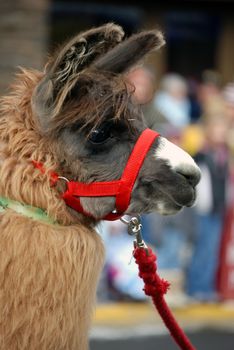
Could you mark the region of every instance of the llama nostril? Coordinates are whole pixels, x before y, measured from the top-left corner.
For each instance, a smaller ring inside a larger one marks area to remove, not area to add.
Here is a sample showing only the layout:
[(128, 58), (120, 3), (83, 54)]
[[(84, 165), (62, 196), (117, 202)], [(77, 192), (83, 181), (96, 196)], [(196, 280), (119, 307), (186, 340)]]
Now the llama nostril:
[(179, 172), (177, 169), (177, 173), (181, 175), (188, 181), (190, 185), (194, 187), (199, 183), (201, 176), (201, 174), (199, 168), (197, 168), (193, 170), (195, 171), (191, 171), (191, 168), (190, 171), (184, 169), (183, 171), (179, 170)]

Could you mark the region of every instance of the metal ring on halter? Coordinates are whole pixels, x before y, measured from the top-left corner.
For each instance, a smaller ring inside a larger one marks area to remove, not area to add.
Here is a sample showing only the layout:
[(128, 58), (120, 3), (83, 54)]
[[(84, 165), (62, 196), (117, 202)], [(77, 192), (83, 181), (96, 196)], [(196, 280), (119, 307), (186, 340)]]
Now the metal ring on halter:
[(140, 224), (141, 218), (139, 214), (135, 214), (137, 215), (132, 216), (130, 220), (129, 221), (127, 220), (123, 217), (120, 218), (120, 221), (127, 225), (129, 225), (135, 217), (138, 221)]
[(68, 183), (69, 181), (66, 177), (60, 176), (58, 176), (58, 179), (61, 179)]

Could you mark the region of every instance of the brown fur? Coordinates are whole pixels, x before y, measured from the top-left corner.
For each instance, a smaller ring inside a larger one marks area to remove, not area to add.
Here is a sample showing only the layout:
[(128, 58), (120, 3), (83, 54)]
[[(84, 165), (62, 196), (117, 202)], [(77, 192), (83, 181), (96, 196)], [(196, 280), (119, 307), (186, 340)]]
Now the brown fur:
[(10, 211), (1, 216), (1, 227), (0, 283), (1, 287), (0, 300), (1, 309), (0, 328), (0, 348), (12, 350), (34, 350), (87, 349), (88, 329), (89, 329), (94, 303), (97, 280), (103, 262), (103, 247), (99, 236), (92, 230), (82, 225), (54, 226), (33, 221)]

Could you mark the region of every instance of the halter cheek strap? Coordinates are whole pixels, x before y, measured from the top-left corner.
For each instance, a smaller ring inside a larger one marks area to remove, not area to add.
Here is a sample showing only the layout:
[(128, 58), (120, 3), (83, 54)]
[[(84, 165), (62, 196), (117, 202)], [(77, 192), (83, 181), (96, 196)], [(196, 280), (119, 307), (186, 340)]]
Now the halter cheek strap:
[[(85, 215), (92, 217), (92, 215), (84, 211), (80, 201), (80, 197), (97, 197), (116, 196), (115, 212), (111, 212), (101, 219), (113, 221), (119, 219), (127, 209), (129, 205), (134, 184), (147, 154), (154, 141), (160, 134), (150, 129), (145, 129), (138, 139), (131, 153), (122, 175), (121, 179), (107, 182), (96, 182), (88, 184), (79, 182), (71, 181), (67, 181), (67, 190), (62, 195), (62, 197), (68, 206)], [(43, 167), (41, 163), (33, 162), (34, 166), (38, 168), (42, 171)], [(56, 174), (52, 174), (52, 179), (56, 179)]]
[(80, 203), (80, 197), (95, 197), (116, 196), (116, 212), (107, 214), (103, 219), (112, 221), (120, 218), (128, 208), (130, 202), (132, 190), (144, 160), (153, 142), (159, 135), (158, 133), (150, 129), (145, 129), (138, 139), (129, 158), (123, 173), (121, 179), (107, 182), (95, 182), (90, 184), (86, 184), (72, 181), (67, 183), (67, 191), (62, 196), (67, 205), (88, 216), (89, 214), (85, 212)]

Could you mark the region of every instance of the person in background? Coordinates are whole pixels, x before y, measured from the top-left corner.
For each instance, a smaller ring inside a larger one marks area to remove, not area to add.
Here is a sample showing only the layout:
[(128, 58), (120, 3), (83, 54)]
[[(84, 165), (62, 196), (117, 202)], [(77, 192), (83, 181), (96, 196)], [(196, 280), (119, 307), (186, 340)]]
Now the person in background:
[(228, 177), (228, 161), (229, 159), (227, 141), (228, 125), (223, 102), (219, 106), (215, 100), (215, 104), (210, 104), (209, 108), (207, 107), (207, 113), (204, 117), (203, 125), (204, 131), (204, 144), (202, 149), (196, 154), (195, 159), (199, 166), (202, 174), (200, 184), (199, 182), (197, 193), (197, 200), (195, 208), (197, 225), (192, 257), (187, 270), (186, 288), (189, 295), (198, 300), (203, 301), (214, 301), (218, 298), (216, 286), (216, 280), (223, 221), (226, 203), (226, 188)]
[(190, 123), (190, 102), (188, 96), (188, 88), (186, 80), (178, 74), (174, 73), (170, 73), (165, 75), (161, 81), (159, 92), (155, 95), (154, 104), (155, 108), (161, 112), (164, 116), (169, 124), (178, 128), (183, 128)]
[(144, 105), (148, 103), (150, 103), (154, 96), (155, 92), (155, 75), (152, 70), (152, 69), (147, 66), (139, 66), (131, 70), (127, 75), (127, 80), (133, 87), (133, 100), (136, 104), (140, 105)]
[(231, 160), (234, 168), (234, 120), (234, 82), (231, 82), (227, 84), (223, 87), (222, 94), (224, 100), (228, 123), (229, 127), (228, 134), (228, 142), (231, 152), (232, 159)]
[(127, 74), (127, 80), (130, 85), (130, 90), (133, 88), (134, 91), (132, 97), (135, 104), (142, 106), (143, 113), (145, 118), (147, 122), (148, 127), (158, 131), (158, 132), (162, 132), (164, 130), (165, 126), (168, 122), (164, 115), (157, 109), (153, 101), (155, 96), (156, 78), (155, 74), (151, 67), (145, 65), (135, 68)]
[(204, 70), (202, 73), (202, 77), (201, 82), (197, 90), (197, 97), (201, 107), (203, 117), (204, 116), (212, 114), (210, 110), (212, 107), (213, 111), (216, 107), (216, 105), (218, 109), (220, 105), (223, 104), (223, 98), (221, 92), (221, 77), (219, 73), (213, 70)]

